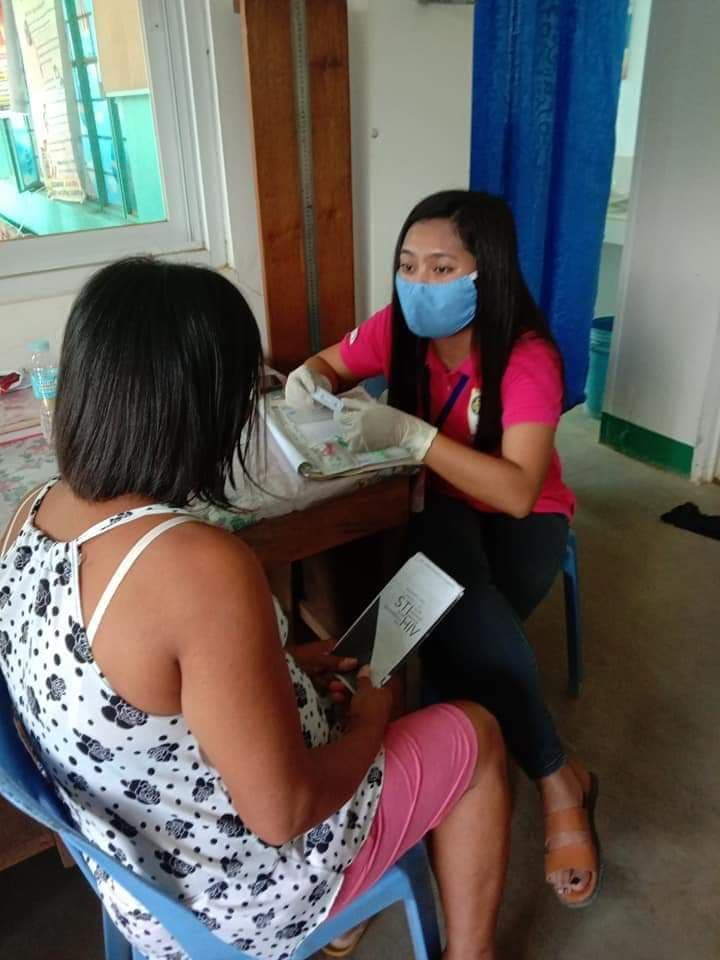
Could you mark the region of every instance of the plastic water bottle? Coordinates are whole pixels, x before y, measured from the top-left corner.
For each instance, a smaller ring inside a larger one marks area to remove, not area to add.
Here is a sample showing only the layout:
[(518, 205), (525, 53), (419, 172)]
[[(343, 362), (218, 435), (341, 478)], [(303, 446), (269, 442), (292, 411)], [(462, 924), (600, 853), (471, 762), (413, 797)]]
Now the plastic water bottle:
[(38, 402), (40, 407), (41, 430), (46, 441), (50, 443), (52, 438), (53, 416), (57, 389), (58, 371), (57, 360), (51, 352), (49, 340), (38, 340), (31, 342), (28, 346), (31, 354), (30, 367), (31, 383), (34, 395)]

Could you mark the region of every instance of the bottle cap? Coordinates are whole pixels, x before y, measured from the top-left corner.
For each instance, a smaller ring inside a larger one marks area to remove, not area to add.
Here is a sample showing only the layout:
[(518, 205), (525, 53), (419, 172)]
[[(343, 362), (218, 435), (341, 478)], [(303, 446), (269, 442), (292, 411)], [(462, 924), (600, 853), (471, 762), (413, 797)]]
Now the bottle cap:
[(31, 352), (35, 353), (40, 352), (49, 351), (50, 347), (49, 341), (45, 339), (37, 339), (39, 340), (32, 341), (28, 344), (28, 348)]

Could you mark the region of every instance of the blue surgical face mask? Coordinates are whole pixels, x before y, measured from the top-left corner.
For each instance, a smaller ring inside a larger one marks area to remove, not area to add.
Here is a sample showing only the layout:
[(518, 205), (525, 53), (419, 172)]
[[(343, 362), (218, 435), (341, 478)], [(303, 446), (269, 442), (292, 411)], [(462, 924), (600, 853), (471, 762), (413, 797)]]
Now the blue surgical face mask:
[(411, 282), (396, 273), (395, 285), (407, 326), (417, 337), (433, 339), (452, 336), (468, 326), (473, 320), (477, 310), (478, 296), (475, 281), (478, 273), (474, 272), (454, 280), (444, 283)]

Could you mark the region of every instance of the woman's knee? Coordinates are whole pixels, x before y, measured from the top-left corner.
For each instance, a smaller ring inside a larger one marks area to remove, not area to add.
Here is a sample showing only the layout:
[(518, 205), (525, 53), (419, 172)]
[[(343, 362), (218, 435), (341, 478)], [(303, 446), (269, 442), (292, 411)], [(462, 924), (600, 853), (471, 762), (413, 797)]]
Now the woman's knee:
[(474, 728), (478, 749), (478, 767), (498, 761), (504, 764), (506, 759), (506, 752), (504, 740), (499, 724), (495, 717), (478, 703), (466, 700), (455, 700), (450, 702), (467, 716)]

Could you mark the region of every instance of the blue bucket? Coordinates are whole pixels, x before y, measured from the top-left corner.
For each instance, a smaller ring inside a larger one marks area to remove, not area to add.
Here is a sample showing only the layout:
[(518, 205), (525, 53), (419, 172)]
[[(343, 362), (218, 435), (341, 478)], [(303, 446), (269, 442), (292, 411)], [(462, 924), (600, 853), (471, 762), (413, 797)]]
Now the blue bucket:
[(610, 316), (594, 318), (590, 335), (589, 360), (589, 368), (585, 388), (586, 396), (585, 409), (588, 415), (596, 419), (600, 419), (602, 411), (607, 374), (614, 317)]

